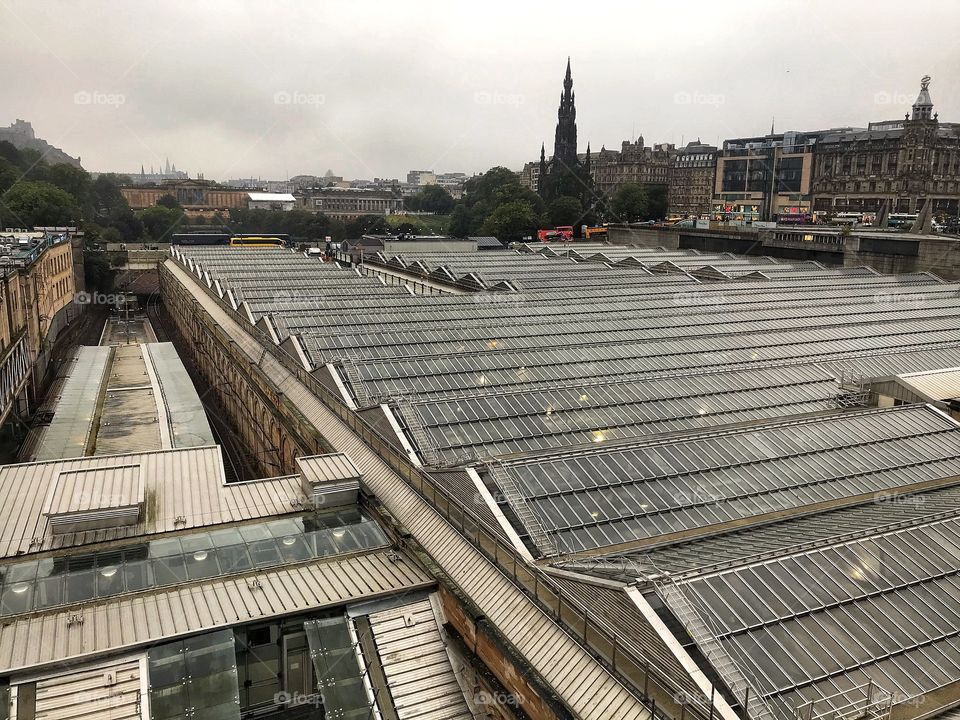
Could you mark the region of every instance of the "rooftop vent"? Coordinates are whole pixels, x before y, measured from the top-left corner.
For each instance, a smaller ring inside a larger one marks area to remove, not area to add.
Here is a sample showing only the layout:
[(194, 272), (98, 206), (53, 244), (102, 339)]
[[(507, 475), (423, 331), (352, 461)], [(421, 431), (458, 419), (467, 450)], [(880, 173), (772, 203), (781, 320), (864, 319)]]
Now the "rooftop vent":
[(296, 462), (300, 471), (303, 492), (315, 507), (334, 507), (356, 504), (361, 474), (345, 453), (329, 454), (298, 458)]
[(145, 492), (139, 463), (61, 471), (52, 485), (47, 497), (44, 513), (48, 518), (53, 535), (98, 530), (134, 525), (138, 521), (145, 502)]

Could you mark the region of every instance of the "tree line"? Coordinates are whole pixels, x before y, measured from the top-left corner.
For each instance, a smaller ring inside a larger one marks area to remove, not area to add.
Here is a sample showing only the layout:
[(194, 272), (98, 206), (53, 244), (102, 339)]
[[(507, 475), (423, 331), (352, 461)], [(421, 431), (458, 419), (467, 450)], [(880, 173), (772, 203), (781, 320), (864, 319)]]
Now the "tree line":
[[(80, 226), (89, 242), (167, 242), (174, 233), (186, 231), (233, 232), (244, 233), (267, 232), (287, 233), (296, 241), (311, 241), (330, 237), (336, 241), (372, 233), (386, 233), (392, 230), (383, 216), (369, 216), (343, 221), (303, 210), (282, 211), (235, 209), (208, 219), (188, 216), (172, 194), (163, 196), (156, 206), (134, 212), (119, 189), (131, 182), (128, 176), (101, 173), (94, 181), (85, 170), (66, 164), (48, 165), (36, 150), (20, 149), (5, 141), (0, 142), (0, 228), (60, 225)], [(634, 222), (663, 217), (666, 209), (666, 188), (625, 184), (610, 198), (599, 196), (586, 207), (576, 197), (560, 197), (547, 204), (536, 192), (522, 186), (516, 173), (504, 167), (495, 167), (466, 181), (462, 199), (456, 200), (442, 187), (431, 185), (404, 201), (408, 210), (449, 216), (449, 233), (455, 236), (492, 235), (507, 243), (535, 234), (538, 228), (571, 225), (575, 227), (606, 221)], [(400, 229), (415, 232), (419, 229), (414, 215)]]
[(415, 207), (423, 207), (428, 194), (434, 205), (440, 204), (436, 199), (440, 192), (449, 196), (442, 206), (451, 207), (450, 234), (459, 237), (471, 235), (491, 235), (505, 242), (517, 241), (536, 234), (537, 229), (564, 226), (594, 225), (601, 222), (636, 222), (663, 218), (666, 213), (666, 188), (662, 186), (645, 186), (638, 184), (624, 184), (611, 198), (598, 194), (592, 197), (587, 205), (577, 197), (561, 196), (547, 203), (534, 191), (521, 185), (517, 174), (505, 167), (495, 167), (466, 181), (462, 199), (455, 200), (442, 188), (430, 186), (413, 198)]

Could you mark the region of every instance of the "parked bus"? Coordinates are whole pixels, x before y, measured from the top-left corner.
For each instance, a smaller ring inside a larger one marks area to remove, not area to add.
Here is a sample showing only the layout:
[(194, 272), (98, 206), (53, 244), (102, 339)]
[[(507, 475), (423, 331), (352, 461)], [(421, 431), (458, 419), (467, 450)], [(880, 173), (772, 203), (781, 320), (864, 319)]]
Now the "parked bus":
[(828, 222), (833, 225), (844, 226), (851, 228), (859, 224), (863, 224), (863, 213), (857, 212), (841, 212), (834, 215)]
[(807, 212), (786, 212), (777, 214), (777, 223), (782, 224), (805, 225), (813, 223), (813, 217), (811, 213)]
[(587, 227), (584, 232), (585, 237), (586, 239), (597, 238), (602, 239), (606, 237), (608, 233), (608, 228), (605, 226), (598, 226), (596, 227)]
[(891, 213), (888, 217), (887, 221), (888, 227), (895, 228), (909, 229), (914, 224), (918, 218), (918, 214), (914, 213)]

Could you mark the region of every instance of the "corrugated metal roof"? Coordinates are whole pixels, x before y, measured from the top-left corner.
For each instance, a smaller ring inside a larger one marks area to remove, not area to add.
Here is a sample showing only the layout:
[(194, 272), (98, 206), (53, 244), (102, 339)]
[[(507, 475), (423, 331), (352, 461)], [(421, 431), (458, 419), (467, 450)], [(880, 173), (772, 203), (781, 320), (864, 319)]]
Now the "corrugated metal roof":
[(400, 561), (391, 560), (384, 551), (364, 555), (319, 561), (241, 576), (211, 579), (158, 591), (152, 591), (84, 607), (19, 617), (0, 627), (0, 674), (139, 646), (193, 633), (255, 621), (259, 619), (342, 605), (355, 600), (372, 598), (434, 585), (435, 581), (409, 556), (400, 554)]
[(297, 458), (297, 465), (305, 480), (315, 483), (335, 482), (358, 478), (361, 474), (349, 457), (344, 452)]
[(470, 720), (473, 716), (468, 708), (448, 655), (430, 599), (371, 614), (369, 620), (394, 705), (400, 720)]
[(140, 661), (135, 657), (119, 659), (107, 664), (98, 664), (94, 667), (88, 666), (67, 674), (41, 680), (36, 683), (35, 720), (142, 720), (141, 709), (141, 684)]
[(960, 368), (950, 368), (916, 373), (902, 374), (898, 376), (901, 381), (911, 387), (918, 393), (936, 401), (948, 400), (960, 397)]
[(251, 359), (259, 359), (263, 371), (273, 378), (290, 403), (296, 406), (316, 428), (323, 428), (323, 434), (332, 447), (347, 453), (364, 475), (364, 481), (459, 587), (475, 602), (489, 620), (557, 693), (559, 699), (585, 720), (647, 720), (651, 713), (631, 692), (475, 549), (473, 545), (429, 507), (416, 492), (332, 412), (269, 353), (230, 315), (196, 284), (196, 278), (171, 259), (163, 266), (189, 290), (194, 291), (200, 304)]
[(172, 446), (179, 448), (207, 446), (215, 443), (202, 402), (173, 344), (167, 343), (151, 343), (143, 345), (159, 384), (163, 403), (166, 410)]
[[(192, 528), (300, 511), (303, 498), (298, 475), (226, 485), (220, 447), (178, 449), (117, 456), (101, 456), (4, 466), (0, 468), (0, 557)], [(65, 471), (91, 470), (114, 467), (120, 463), (139, 466), (144, 489), (145, 503), (139, 522), (133, 526), (53, 536), (48, 533), (44, 508), (48, 492), (58, 476)]]
[(48, 494), (45, 515), (81, 512), (106, 508), (126, 507), (142, 503), (144, 499), (144, 490), (140, 475), (140, 465), (135, 462), (87, 469), (65, 470), (59, 473)]
[(78, 353), (76, 362), (60, 393), (55, 414), (36, 453), (36, 458), (40, 460), (82, 456), (86, 449), (89, 435), (97, 407), (97, 400), (105, 376), (105, 372), (110, 356), (110, 347), (81, 347)]

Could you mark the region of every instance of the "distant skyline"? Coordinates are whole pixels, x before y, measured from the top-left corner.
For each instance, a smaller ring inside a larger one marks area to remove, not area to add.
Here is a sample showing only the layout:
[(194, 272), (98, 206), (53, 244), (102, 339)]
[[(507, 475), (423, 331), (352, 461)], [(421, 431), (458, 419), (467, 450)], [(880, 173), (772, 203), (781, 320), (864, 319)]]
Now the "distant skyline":
[(404, 177), (411, 168), (476, 173), (498, 164), (516, 169), (538, 156), (541, 141), (551, 148), (566, 57), (571, 56), (580, 149), (615, 148), (641, 134), (647, 143), (721, 142), (725, 138), (766, 133), (774, 117), (777, 130), (811, 130), (902, 118), (917, 95), (921, 75), (932, 75), (931, 94), (941, 120), (960, 122), (960, 47), (953, 36), (960, 23), (960, 6), (922, 0), (889, 12), (870, 2), (659, 2), (627, 7), (620, 3), (486, 4), (466, 7), (445, 2), (197, 3), (49, 2), (13, 0), (0, 4), (0, 73), (5, 91), (0, 126), (21, 118), (32, 122), (37, 135), (80, 159), (87, 171), (139, 172), (140, 165), (160, 167), (168, 156), (194, 177), (283, 179), (298, 174), (322, 175), (328, 168), (345, 178)]

